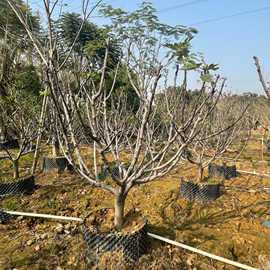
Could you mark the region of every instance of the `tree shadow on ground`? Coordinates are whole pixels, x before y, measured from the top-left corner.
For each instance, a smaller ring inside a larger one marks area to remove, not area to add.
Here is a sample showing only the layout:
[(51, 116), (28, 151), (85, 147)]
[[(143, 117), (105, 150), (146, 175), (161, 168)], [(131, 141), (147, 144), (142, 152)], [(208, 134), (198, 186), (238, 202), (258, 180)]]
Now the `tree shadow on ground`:
[[(177, 200), (170, 202), (165, 205), (160, 210), (160, 214), (164, 223), (175, 230), (192, 230), (193, 225), (221, 225), (227, 222), (232, 219), (240, 217), (247, 217), (250, 213), (242, 213), (246, 210), (251, 209), (258, 206), (266, 206), (266, 209), (269, 209), (270, 204), (270, 200), (266, 200), (255, 203), (251, 203), (247, 205), (243, 206), (237, 207), (231, 210), (222, 209), (211, 213), (209, 208), (210, 204), (200, 204), (193, 202), (188, 202), (185, 207), (181, 206)], [(165, 212), (170, 207), (172, 213), (172, 217)]]

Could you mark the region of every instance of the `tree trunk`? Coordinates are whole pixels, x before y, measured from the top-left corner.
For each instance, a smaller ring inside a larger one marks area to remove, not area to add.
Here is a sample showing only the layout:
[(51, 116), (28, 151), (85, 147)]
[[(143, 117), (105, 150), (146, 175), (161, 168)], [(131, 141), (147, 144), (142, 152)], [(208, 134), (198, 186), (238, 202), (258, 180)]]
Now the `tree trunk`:
[[(2, 115), (1, 114), (0, 117), (0, 141), (5, 141), (6, 139), (6, 129)], [(2, 114), (2, 112), (0, 113)]]
[(203, 178), (204, 169), (203, 166), (200, 165), (198, 171), (198, 182), (202, 182)]
[(115, 198), (115, 209), (114, 224), (116, 228), (117, 229), (121, 229), (123, 225), (124, 221), (124, 209), (126, 196), (121, 192), (117, 194)]
[(15, 179), (19, 178), (19, 160), (17, 159), (18, 160), (13, 160), (13, 178)]
[(36, 143), (36, 148), (34, 153), (34, 157), (31, 172), (33, 176), (36, 170), (39, 154), (39, 148), (41, 141), (42, 134), (42, 130), (44, 126), (44, 122), (47, 108), (47, 101), (48, 97), (46, 96), (44, 96), (43, 100), (42, 109), (39, 121), (40, 127), (39, 125), (38, 131), (38, 135)]
[(55, 157), (59, 156), (60, 151), (59, 147), (59, 143), (57, 138), (54, 138), (52, 144), (52, 153), (53, 157)]

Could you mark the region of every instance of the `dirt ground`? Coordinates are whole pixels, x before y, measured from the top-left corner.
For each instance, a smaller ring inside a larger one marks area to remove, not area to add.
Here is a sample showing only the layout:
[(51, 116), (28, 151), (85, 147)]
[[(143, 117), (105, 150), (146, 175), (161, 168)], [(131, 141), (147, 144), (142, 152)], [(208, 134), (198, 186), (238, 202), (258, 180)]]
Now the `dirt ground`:
[[(169, 175), (154, 182), (133, 189), (127, 199), (126, 212), (135, 209), (148, 219), (150, 231), (169, 238), (223, 257), (262, 269), (270, 269), (270, 228), (263, 227), (262, 222), (270, 219), (270, 193), (262, 192), (257, 192), (258, 188), (266, 187), (270, 188), (270, 178), (265, 178), (243, 174), (234, 179), (225, 181), (226, 192), (216, 201), (205, 204), (187, 202), (179, 197), (178, 191), (181, 176), (185, 179), (195, 179), (196, 169), (187, 164), (179, 167)], [(131, 266), (122, 264), (118, 254), (107, 254), (98, 258), (88, 252), (82, 236), (81, 227), (77, 222), (62, 223), (49, 220), (19, 217), (6, 224), (0, 226), (0, 269), (103, 269), (225, 269), (235, 269), (235, 268), (183, 250), (155, 240), (151, 241), (151, 246), (147, 255), (141, 258), (138, 264)], [(87, 183), (71, 173), (54, 174), (39, 174), (36, 179), (38, 188), (31, 194), (8, 197), (0, 200), (0, 209), (53, 214), (86, 218), (100, 208), (113, 207), (113, 198), (107, 193), (90, 187)], [(240, 158), (245, 159), (236, 163), (238, 169), (245, 170), (255, 170), (259, 172), (270, 173), (269, 162), (258, 162), (262, 160), (261, 149), (261, 142), (257, 140), (252, 140)], [(1, 162), (0, 166), (3, 180), (7, 175), (7, 171), (11, 169), (7, 163)], [(25, 169), (30, 166), (31, 157), (24, 157), (22, 164)], [(270, 157), (265, 154), (263, 158), (265, 160)]]

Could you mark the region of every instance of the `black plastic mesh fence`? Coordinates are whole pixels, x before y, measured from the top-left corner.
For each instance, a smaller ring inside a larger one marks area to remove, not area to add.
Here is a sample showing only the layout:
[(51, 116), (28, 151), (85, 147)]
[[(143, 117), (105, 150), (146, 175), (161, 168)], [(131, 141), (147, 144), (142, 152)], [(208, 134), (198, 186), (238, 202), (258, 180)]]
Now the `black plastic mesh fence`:
[(214, 164), (210, 164), (208, 167), (208, 173), (209, 177), (219, 177), (227, 180), (233, 178), (237, 176), (237, 172), (236, 167), (235, 165), (231, 166), (221, 166)]
[(48, 172), (54, 170), (58, 170), (56, 171), (62, 172), (67, 169), (71, 170), (70, 165), (68, 161), (65, 157), (44, 157), (43, 159), (42, 168), (44, 172)]
[(3, 224), (9, 221), (12, 217), (13, 216), (1, 210), (0, 211), (0, 224)]
[(34, 176), (29, 176), (29, 177), (13, 182), (9, 182), (0, 184), (0, 198), (3, 197), (20, 193), (29, 192), (34, 190), (35, 186), (35, 180)]
[(197, 195), (199, 191), (199, 186), (197, 184), (190, 182), (186, 181), (182, 181), (180, 185), (180, 193), (182, 197), (188, 200), (192, 201), (197, 199)]
[(125, 235), (116, 232), (108, 233), (101, 233), (89, 230), (86, 226), (83, 226), (83, 234), (89, 250), (97, 253), (95, 254), (100, 254), (108, 251), (113, 252), (113, 251), (118, 252), (122, 251), (123, 256), (125, 261), (132, 262), (138, 261), (141, 256), (147, 252), (148, 245), (147, 225), (144, 225), (141, 229), (134, 233), (133, 234)]
[(207, 202), (216, 200), (217, 198), (221, 196), (220, 187), (222, 186), (219, 184), (199, 185), (195, 183), (187, 181), (181, 181), (180, 188), (180, 195), (184, 198), (190, 201), (196, 201)]
[(19, 144), (17, 139), (12, 139), (14, 140), (9, 140), (2, 142), (0, 142), (0, 150), (9, 149), (19, 148)]
[(220, 189), (220, 184), (211, 184), (209, 185), (203, 185), (199, 187), (199, 192), (197, 193), (197, 197), (199, 201), (213, 201), (217, 199), (217, 198), (221, 196)]

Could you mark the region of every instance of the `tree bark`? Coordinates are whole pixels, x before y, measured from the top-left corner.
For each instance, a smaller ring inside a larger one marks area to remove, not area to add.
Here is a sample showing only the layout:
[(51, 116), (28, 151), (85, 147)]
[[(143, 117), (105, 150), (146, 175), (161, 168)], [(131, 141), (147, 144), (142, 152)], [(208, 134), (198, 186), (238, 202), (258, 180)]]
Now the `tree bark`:
[(58, 157), (60, 152), (58, 138), (57, 140), (56, 136), (54, 136), (52, 144), (52, 156), (54, 157)]
[(200, 165), (198, 171), (198, 180), (199, 184), (201, 181), (202, 183), (204, 170), (203, 166)]
[(41, 113), (39, 121), (40, 127), (39, 125), (38, 131), (38, 135), (36, 143), (36, 149), (35, 149), (33, 162), (31, 172), (33, 174), (35, 173), (39, 156), (39, 148), (41, 141), (42, 134), (42, 130), (44, 126), (45, 117), (47, 108), (47, 101), (48, 97), (46, 96), (44, 96), (43, 99), (43, 101)]
[(0, 140), (5, 141), (7, 138), (7, 132), (5, 124), (3, 117), (4, 118), (2, 115), (3, 113), (1, 110), (0, 115)]
[(13, 160), (13, 175), (14, 179), (20, 178), (19, 177), (19, 160), (17, 159), (15, 160)]
[(124, 212), (125, 202), (126, 196), (122, 193), (124, 192), (119, 192), (115, 197), (115, 209), (114, 224), (116, 229), (122, 229), (124, 221)]
[(269, 100), (270, 98), (270, 88), (268, 87), (261, 70), (261, 66), (260, 65), (259, 60), (255, 55), (253, 58), (255, 62), (255, 65), (257, 69), (257, 71), (259, 78), (260, 81), (264, 91), (268, 98)]

